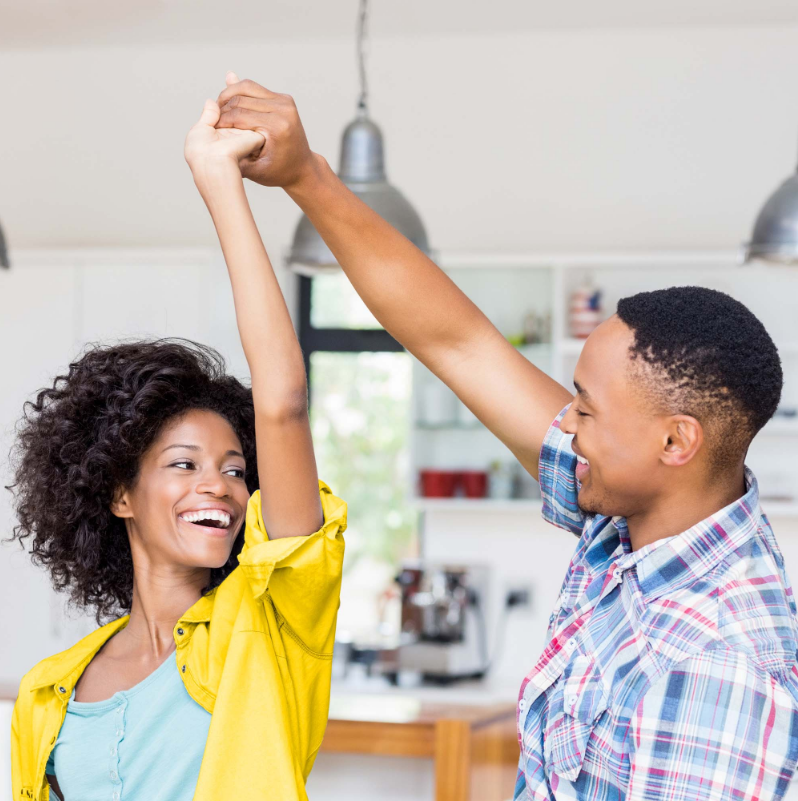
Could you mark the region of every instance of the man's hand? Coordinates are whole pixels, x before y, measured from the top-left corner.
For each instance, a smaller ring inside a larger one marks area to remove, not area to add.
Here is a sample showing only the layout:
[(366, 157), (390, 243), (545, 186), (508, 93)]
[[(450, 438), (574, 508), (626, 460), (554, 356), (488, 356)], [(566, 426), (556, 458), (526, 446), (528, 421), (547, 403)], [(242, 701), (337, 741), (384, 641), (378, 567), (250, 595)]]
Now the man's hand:
[(216, 102), (212, 100), (207, 100), (199, 120), (190, 130), (187, 136), (184, 149), (184, 155), (196, 180), (201, 180), (209, 164), (229, 162), (234, 168), (254, 151), (259, 151), (264, 142), (264, 136), (259, 132), (223, 129), (218, 131), (215, 127), (221, 113)]
[(290, 96), (272, 92), (250, 80), (239, 80), (235, 73), (229, 72), (227, 76), (227, 88), (219, 95), (218, 102), (222, 114), (216, 125), (217, 129), (239, 129), (255, 131), (264, 137), (265, 141), (261, 149), (242, 159), (240, 165), (242, 176), (266, 186), (293, 187), (315, 171), (317, 158), (311, 151), (294, 101)]

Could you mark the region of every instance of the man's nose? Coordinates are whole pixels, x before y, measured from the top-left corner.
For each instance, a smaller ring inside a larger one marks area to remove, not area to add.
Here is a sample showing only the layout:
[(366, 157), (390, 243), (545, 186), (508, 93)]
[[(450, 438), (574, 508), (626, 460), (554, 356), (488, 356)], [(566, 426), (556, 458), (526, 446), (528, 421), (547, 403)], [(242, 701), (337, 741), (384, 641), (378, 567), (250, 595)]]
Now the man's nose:
[(573, 410), (572, 404), (560, 422), (560, 430), (566, 434), (576, 434), (576, 414)]

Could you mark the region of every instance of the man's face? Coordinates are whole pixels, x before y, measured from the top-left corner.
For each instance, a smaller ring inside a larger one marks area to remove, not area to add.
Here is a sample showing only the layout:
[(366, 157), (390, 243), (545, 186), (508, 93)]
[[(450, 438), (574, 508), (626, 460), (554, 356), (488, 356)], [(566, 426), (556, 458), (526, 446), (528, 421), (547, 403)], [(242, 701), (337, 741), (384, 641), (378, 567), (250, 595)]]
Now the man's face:
[(646, 510), (663, 489), (668, 471), (661, 461), (663, 448), (667, 442), (669, 417), (654, 410), (635, 384), (631, 374), (629, 349), (634, 340), (634, 333), (616, 316), (606, 321), (593, 332), (586, 342), (575, 370), (574, 382), (578, 392), (560, 427), (565, 433), (574, 434), (573, 450), (589, 463), (577, 465), (577, 477), (581, 484), (578, 500), (580, 508), (586, 512), (611, 516), (620, 515), (627, 517)]

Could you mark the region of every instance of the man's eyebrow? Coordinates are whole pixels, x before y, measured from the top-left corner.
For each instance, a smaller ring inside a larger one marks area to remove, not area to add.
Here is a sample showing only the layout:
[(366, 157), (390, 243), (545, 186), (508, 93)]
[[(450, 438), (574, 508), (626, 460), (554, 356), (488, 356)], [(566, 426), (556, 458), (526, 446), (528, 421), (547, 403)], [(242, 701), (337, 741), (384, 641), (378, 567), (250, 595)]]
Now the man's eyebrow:
[(590, 394), (576, 381), (573, 382), (578, 394), (584, 399), (588, 401), (591, 399)]
[[(197, 445), (183, 444), (174, 444), (168, 446), (162, 450), (162, 453), (170, 449), (176, 449), (180, 448), (195, 451), (202, 451), (201, 447)], [(239, 451), (231, 449), (226, 452), (224, 456), (236, 456), (244, 458), (244, 455)]]

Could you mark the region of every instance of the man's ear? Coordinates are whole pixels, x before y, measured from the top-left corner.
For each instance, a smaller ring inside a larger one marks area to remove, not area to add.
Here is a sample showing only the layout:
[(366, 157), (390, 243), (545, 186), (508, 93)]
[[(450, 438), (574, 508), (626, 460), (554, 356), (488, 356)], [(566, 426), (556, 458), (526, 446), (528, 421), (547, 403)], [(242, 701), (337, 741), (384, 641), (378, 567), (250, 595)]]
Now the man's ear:
[(110, 507), (112, 514), (120, 518), (132, 518), (133, 514), (131, 509), (129, 496), (127, 491), (120, 488), (115, 493), (112, 501)]
[(694, 458), (704, 443), (704, 435), (703, 428), (697, 419), (688, 415), (674, 415), (670, 417), (660, 459), (664, 465), (677, 467), (685, 465)]

